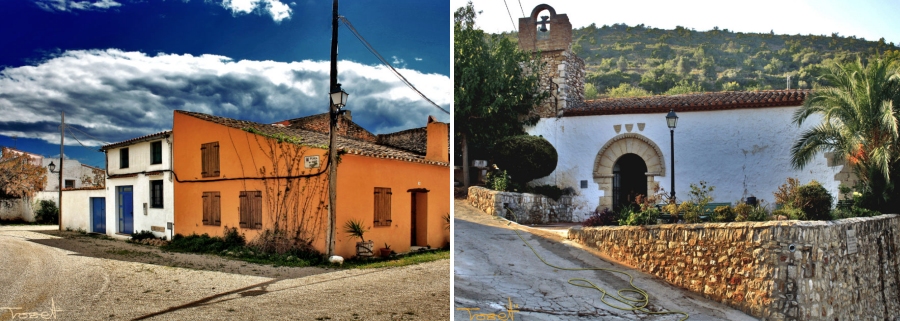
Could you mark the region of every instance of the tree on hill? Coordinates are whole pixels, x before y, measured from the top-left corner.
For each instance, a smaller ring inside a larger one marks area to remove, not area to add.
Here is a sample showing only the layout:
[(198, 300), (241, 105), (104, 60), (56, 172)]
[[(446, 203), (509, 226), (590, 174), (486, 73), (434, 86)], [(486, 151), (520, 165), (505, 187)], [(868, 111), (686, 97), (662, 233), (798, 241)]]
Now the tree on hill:
[(891, 57), (871, 60), (866, 65), (861, 61), (833, 65), (825, 71), (823, 77), (829, 85), (810, 94), (801, 108), (795, 112), (793, 119), (800, 126), (809, 116), (817, 114), (822, 116), (822, 122), (816, 126), (803, 132), (800, 139), (792, 146), (792, 165), (800, 170), (820, 151), (833, 151), (836, 158), (843, 160), (849, 165), (860, 179), (863, 204), (858, 204), (870, 209), (893, 213), (900, 210), (900, 200), (895, 187), (900, 175), (900, 97), (900, 62)]
[(505, 137), (523, 134), (523, 124), (535, 124), (538, 117), (527, 117), (533, 108), (549, 95), (539, 88), (540, 59), (518, 49), (517, 44), (508, 37), (486, 34), (475, 26), (476, 13), (473, 5), (470, 1), (467, 6), (459, 8), (454, 14), (454, 120), (456, 124), (456, 140), (462, 151), (464, 185), (469, 186), (468, 161), (469, 148), (474, 147), (487, 149), (495, 141)]

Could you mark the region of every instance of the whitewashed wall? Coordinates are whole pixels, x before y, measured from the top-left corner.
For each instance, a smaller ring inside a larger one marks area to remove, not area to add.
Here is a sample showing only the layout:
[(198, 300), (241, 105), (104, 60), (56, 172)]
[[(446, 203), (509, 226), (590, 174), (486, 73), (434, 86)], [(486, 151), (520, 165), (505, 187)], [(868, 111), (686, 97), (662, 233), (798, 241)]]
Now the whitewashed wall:
[[(704, 181), (716, 187), (713, 195), (716, 202), (735, 202), (745, 197), (753, 196), (771, 203), (774, 201), (773, 192), (790, 177), (796, 177), (804, 184), (814, 179), (818, 181), (837, 198), (839, 182), (834, 179), (842, 166), (829, 167), (824, 155), (820, 154), (802, 170), (793, 170), (790, 164), (790, 148), (799, 137), (802, 130), (813, 126), (819, 122), (819, 117), (810, 117), (801, 129), (791, 122), (792, 114), (800, 107), (775, 107), (767, 108), (688, 112), (680, 112), (675, 135), (675, 191), (679, 201), (688, 198), (689, 184)], [(660, 186), (669, 191), (671, 170), (670, 137), (664, 113), (634, 114), (545, 118), (526, 130), (530, 135), (542, 135), (557, 149), (559, 160), (556, 171), (535, 183), (575, 188), (577, 195), (573, 200), (576, 219), (596, 209), (603, 193), (593, 175), (593, 165), (599, 151), (611, 138), (627, 132), (626, 125), (633, 124), (631, 132), (647, 137), (660, 147), (665, 161), (665, 175), (654, 177)], [(580, 189), (580, 180), (588, 180), (588, 188)], [(622, 125), (619, 133), (615, 132), (614, 125)], [(640, 122), (644, 124), (643, 130), (638, 129)]]
[(90, 231), (92, 217), (91, 214), (90, 197), (106, 197), (106, 191), (102, 189), (92, 190), (69, 190), (63, 191), (62, 207), (62, 222), (63, 228), (77, 230)]
[[(119, 224), (117, 210), (117, 186), (132, 186), (134, 218), (133, 224), (134, 232), (151, 231), (151, 226), (167, 227), (167, 222), (174, 222), (174, 199), (173, 178), (171, 171), (171, 137), (133, 144), (125, 147), (129, 147), (129, 168), (119, 168), (119, 152), (122, 148), (115, 148), (108, 151), (109, 175), (137, 173), (135, 177), (107, 178), (107, 235), (118, 237)], [(163, 180), (163, 208), (150, 208), (150, 180)], [(162, 140), (162, 164), (150, 165), (150, 143)], [(171, 238), (171, 231), (167, 230), (163, 232), (153, 232), (158, 237)], [(146, 173), (156, 171), (165, 171), (160, 174), (150, 175)], [(144, 202), (148, 208), (144, 212)]]

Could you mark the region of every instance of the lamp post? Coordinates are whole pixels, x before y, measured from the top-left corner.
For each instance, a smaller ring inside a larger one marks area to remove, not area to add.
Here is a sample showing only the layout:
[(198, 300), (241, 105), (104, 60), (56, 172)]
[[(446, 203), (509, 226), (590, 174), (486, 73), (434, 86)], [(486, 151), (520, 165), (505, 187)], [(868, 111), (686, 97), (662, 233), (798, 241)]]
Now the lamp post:
[(337, 57), (338, 23), (339, 18), (338, 11), (338, 0), (334, 0), (333, 5), (332, 34), (330, 76), (330, 90), (329, 94), (330, 104), (329, 113), (330, 117), (329, 144), (329, 157), (328, 161), (329, 175), (329, 202), (328, 225), (326, 233), (326, 239), (327, 257), (334, 256), (335, 232), (336, 210), (337, 156), (336, 133), (337, 125), (337, 118), (342, 112), (341, 108), (346, 105), (348, 94), (341, 89), (341, 85), (337, 81)]
[(675, 184), (674, 153), (674, 130), (676, 126), (678, 118), (676, 114), (672, 108), (668, 114), (667, 113), (666, 119), (668, 127), (670, 130), (670, 145), (671, 149), (670, 153), (671, 157), (671, 196), (670, 203), (676, 203), (675, 194)]

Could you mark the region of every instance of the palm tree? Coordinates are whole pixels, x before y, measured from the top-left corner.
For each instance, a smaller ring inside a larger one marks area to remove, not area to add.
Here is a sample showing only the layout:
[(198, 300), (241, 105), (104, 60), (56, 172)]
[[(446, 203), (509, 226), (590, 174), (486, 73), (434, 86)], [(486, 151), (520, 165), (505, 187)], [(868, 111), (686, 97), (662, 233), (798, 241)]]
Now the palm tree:
[[(875, 198), (872, 205), (883, 209), (893, 189), (892, 177), (897, 178), (900, 161), (900, 139), (898, 133), (900, 114), (900, 63), (893, 58), (885, 57), (865, 64), (860, 60), (842, 64), (834, 64), (820, 77), (832, 86), (816, 90), (809, 95), (804, 104), (793, 116), (793, 122), (799, 126), (811, 116), (817, 114), (821, 116), (821, 123), (803, 132), (800, 139), (792, 146), (792, 167), (802, 169), (818, 152), (827, 151), (834, 152), (835, 160), (843, 160), (852, 167), (862, 183), (862, 192)], [(895, 197), (894, 204), (900, 199)]]

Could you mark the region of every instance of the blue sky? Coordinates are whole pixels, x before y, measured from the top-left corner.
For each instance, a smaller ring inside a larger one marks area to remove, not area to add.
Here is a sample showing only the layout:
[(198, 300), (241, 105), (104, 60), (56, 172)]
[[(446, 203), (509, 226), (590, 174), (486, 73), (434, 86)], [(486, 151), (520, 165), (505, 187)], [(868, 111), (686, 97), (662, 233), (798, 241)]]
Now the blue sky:
[[(554, 7), (557, 13), (567, 14), (574, 29), (584, 27), (594, 23), (598, 26), (624, 23), (632, 26), (640, 24), (663, 29), (673, 29), (677, 26), (704, 31), (717, 27), (737, 32), (767, 33), (773, 30), (776, 34), (831, 35), (834, 31), (844, 36), (854, 36), (876, 41), (883, 36), (888, 43), (900, 44), (900, 20), (896, 17), (900, 9), (900, 1), (892, 0), (762, 0), (746, 1), (690, 0), (572, 1), (520, 0), (516, 1), (474, 0), (475, 11), (483, 11), (475, 22), (481, 29), (493, 33), (516, 31), (519, 17), (529, 15), (538, 4), (546, 3)], [(468, 0), (451, 0), (452, 11), (467, 4)]]
[[(0, 144), (48, 156), (59, 155), (59, 111), (65, 110), (67, 126), (76, 127), (66, 138), (66, 155), (88, 164), (103, 167), (105, 159), (98, 146), (169, 129), (173, 110), (183, 109), (260, 122), (271, 122), (326, 112), (331, 32), (331, 1), (266, 0), (2, 0), (0, 8), (0, 90)], [(341, 1), (339, 10), (381, 55), (393, 64), (412, 84), (443, 108), (449, 110), (452, 100), (450, 73), (450, 13), (448, 1), (409, 1)], [(339, 30), (339, 81), (350, 95), (347, 109), (353, 110), (353, 120), (376, 134), (424, 126), (429, 114), (449, 122), (449, 117), (404, 85), (377, 60), (343, 24)]]

